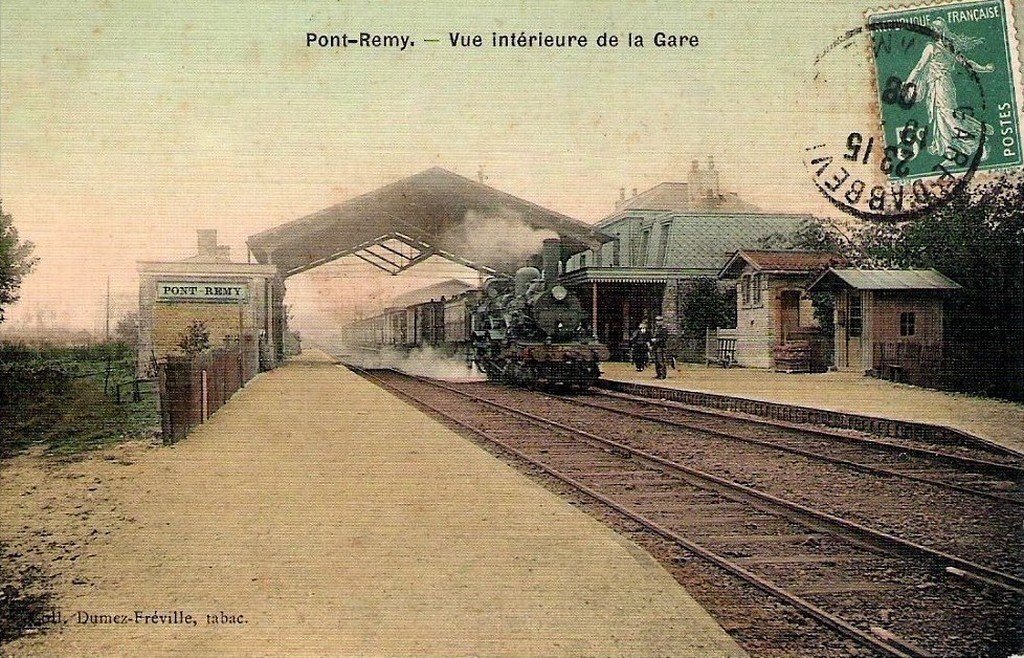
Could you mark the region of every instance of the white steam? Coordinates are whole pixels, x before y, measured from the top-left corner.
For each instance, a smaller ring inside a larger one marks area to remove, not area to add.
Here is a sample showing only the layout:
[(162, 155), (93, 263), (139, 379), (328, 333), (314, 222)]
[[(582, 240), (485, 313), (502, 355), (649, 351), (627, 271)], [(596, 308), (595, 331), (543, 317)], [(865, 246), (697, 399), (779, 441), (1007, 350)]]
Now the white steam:
[(452, 382), (462, 382), (483, 381), (487, 378), (472, 364), (467, 365), (464, 355), (452, 354), (430, 347), (415, 348), (405, 352), (388, 348), (373, 350), (362, 348), (347, 349), (341, 345), (339, 350), (332, 350), (331, 353), (340, 358), (344, 363), (367, 369), (393, 369), (407, 374)]
[(530, 226), (518, 214), (482, 215), (471, 210), (466, 213), (462, 223), (445, 234), (442, 241), (453, 252), (466, 259), (491, 263), (498, 262), (509, 265), (522, 263), (530, 257), (541, 253), (544, 239), (560, 238), (557, 232), (547, 229), (537, 229)]

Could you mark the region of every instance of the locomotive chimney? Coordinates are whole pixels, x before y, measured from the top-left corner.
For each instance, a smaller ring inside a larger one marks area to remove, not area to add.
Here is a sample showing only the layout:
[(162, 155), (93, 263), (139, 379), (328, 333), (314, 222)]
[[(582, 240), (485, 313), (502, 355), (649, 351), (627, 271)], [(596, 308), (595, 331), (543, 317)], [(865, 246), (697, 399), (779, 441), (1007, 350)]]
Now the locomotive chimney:
[(561, 251), (561, 242), (560, 238), (551, 238), (543, 240), (542, 261), (543, 275), (546, 286), (553, 285), (558, 276)]

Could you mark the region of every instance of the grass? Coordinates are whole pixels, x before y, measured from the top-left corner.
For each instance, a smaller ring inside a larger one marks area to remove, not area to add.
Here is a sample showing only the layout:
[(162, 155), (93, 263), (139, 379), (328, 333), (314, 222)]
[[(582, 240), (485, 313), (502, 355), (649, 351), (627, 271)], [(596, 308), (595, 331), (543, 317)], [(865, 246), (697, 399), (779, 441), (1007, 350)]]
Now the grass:
[[(0, 410), (0, 457), (8, 457), (34, 445), (42, 445), (47, 453), (64, 456), (69, 456), (123, 441), (150, 436), (160, 428), (156, 397), (150, 384), (139, 402), (132, 402), (130, 387), (122, 386), (122, 403), (115, 402), (114, 383), (132, 380), (134, 376), (134, 364), (127, 358), (130, 348), (117, 344), (96, 346), (41, 348), (21, 348), (5, 346), (0, 351), (0, 358), (35, 364), (58, 365), (72, 375), (68, 385), (61, 391), (34, 395), (27, 390), (21, 399), (16, 399)], [(109, 359), (112, 369), (107, 389), (104, 393), (104, 374)]]

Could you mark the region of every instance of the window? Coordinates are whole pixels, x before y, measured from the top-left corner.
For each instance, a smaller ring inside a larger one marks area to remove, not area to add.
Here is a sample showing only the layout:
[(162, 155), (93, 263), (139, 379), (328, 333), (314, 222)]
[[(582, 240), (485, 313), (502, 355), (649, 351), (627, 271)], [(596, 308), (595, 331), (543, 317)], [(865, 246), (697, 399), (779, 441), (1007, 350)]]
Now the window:
[(744, 306), (749, 306), (751, 299), (751, 279), (750, 275), (743, 275), (741, 279), (741, 287), (742, 301)]
[(902, 312), (900, 315), (900, 337), (909, 337), (915, 335), (916, 326), (916, 316), (915, 312)]
[(660, 232), (657, 260), (658, 265), (662, 267), (666, 267), (666, 261), (671, 222), (666, 222), (661, 225), (661, 234)]
[(617, 234), (615, 239), (612, 244), (612, 266), (620, 266), (620, 244), (619, 239)]
[(751, 279), (752, 292), (751, 296), (753, 305), (761, 305), (761, 280), (762, 278), (760, 273), (753, 275)]
[(851, 337), (860, 337), (862, 334), (862, 327), (863, 321), (861, 296), (859, 291), (852, 291), (849, 296), (848, 319), (848, 335)]
[(580, 254), (579, 260), (580, 266), (579, 264), (580, 269), (582, 269), (587, 267), (587, 255), (586, 253), (581, 253), (583, 254)]
[(651, 230), (649, 228), (642, 231), (639, 250), (638, 266), (646, 266), (648, 259), (648, 250)]

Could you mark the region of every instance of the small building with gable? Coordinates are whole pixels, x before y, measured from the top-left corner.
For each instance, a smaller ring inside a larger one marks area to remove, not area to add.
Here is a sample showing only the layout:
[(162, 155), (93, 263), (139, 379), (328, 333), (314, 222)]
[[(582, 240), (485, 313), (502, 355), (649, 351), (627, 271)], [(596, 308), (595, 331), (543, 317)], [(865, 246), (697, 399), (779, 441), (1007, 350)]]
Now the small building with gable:
[(280, 353), (272, 343), (275, 334), (283, 338), (283, 311), (279, 301), (283, 295), (277, 268), (271, 265), (231, 262), (229, 247), (217, 244), (217, 230), (199, 230), (196, 255), (179, 261), (147, 261), (139, 263), (139, 331), (138, 366), (141, 375), (145, 375), (156, 361), (170, 355), (183, 353), (178, 343), (193, 320), (201, 322), (209, 333), (210, 346), (241, 348), (243, 370), (247, 381), (261, 366), (268, 368), (273, 366)]
[(775, 361), (784, 358), (786, 344), (816, 341), (819, 327), (807, 288), (813, 277), (831, 266), (846, 265), (845, 258), (831, 253), (794, 250), (766, 250), (740, 249), (735, 252), (718, 273), (718, 279), (725, 281), (735, 281), (737, 322), (734, 332), (720, 332), (720, 337), (731, 335), (735, 339), (734, 360), (740, 366), (767, 368), (783, 366)]
[(887, 367), (880, 351), (887, 345), (911, 344), (922, 345), (942, 343), (944, 335), (944, 300), (952, 293), (960, 289), (959, 285), (934, 269), (882, 270), (864, 270), (848, 268), (830, 268), (819, 276), (809, 287), (809, 291), (831, 290), (835, 296), (835, 366), (842, 370), (852, 370), (875, 374)]

